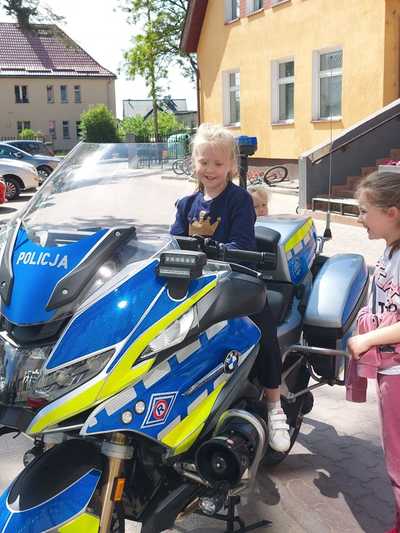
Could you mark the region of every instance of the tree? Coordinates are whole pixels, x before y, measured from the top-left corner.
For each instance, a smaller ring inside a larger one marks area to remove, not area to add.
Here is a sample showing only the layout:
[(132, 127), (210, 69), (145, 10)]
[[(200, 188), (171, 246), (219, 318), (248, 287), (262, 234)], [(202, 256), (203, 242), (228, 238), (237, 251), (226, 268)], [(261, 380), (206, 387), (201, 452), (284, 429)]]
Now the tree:
[(157, 102), (161, 94), (160, 82), (167, 77), (169, 68), (172, 62), (179, 64), (185, 75), (189, 75), (193, 78), (198, 69), (194, 56), (188, 56), (179, 49), (180, 38), (183, 28), (188, 4), (188, 0), (120, 0), (121, 8), (128, 13), (128, 20), (134, 24), (143, 26), (143, 31), (135, 36), (133, 48), (125, 53), (126, 67), (129, 76), (133, 78), (139, 75), (143, 77), (149, 89), (149, 94), (153, 103), (153, 125), (156, 138), (159, 134)]
[(120, 125), (120, 131), (123, 137), (125, 137), (130, 134), (133, 134), (139, 141), (143, 139), (148, 139), (152, 132), (151, 123), (150, 121), (144, 119), (144, 117), (137, 115), (138, 116), (128, 117), (123, 120)]
[(173, 113), (165, 112), (159, 112), (159, 129), (161, 135), (166, 136), (173, 134), (180, 130), (185, 130), (185, 125), (177, 120), (177, 119)]
[(66, 18), (56, 14), (49, 6), (40, 4), (40, 0), (2, 0), (0, 6), (6, 13), (8, 15), (15, 16), (20, 26), (29, 27), (31, 22), (30, 18), (32, 17), (34, 21), (39, 23), (48, 22), (59, 23), (64, 21)]
[[(123, 120), (120, 125), (120, 131), (122, 136), (124, 137), (129, 134), (134, 134), (138, 142), (146, 142), (151, 136), (155, 136), (154, 125), (150, 119), (145, 119), (144, 117), (137, 115), (138, 116), (128, 117)], [(164, 137), (185, 129), (184, 124), (178, 121), (173, 113), (159, 111), (158, 118), (159, 135)]]
[(80, 116), (81, 133), (82, 139), (87, 142), (99, 142), (110, 143), (119, 142), (120, 139), (118, 133), (116, 120), (109, 109), (103, 104), (99, 104), (90, 108)]

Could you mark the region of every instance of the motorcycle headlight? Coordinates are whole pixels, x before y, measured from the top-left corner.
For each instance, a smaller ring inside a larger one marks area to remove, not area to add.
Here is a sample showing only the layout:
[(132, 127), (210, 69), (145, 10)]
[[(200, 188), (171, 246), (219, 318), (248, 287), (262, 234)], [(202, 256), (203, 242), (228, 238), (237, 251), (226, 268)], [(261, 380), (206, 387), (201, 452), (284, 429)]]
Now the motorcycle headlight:
[(74, 389), (88, 381), (101, 372), (116, 351), (112, 349), (97, 354), (71, 364), (60, 369), (56, 369), (51, 371), (43, 370), (40, 374), (35, 389), (34, 398), (43, 398), (48, 401), (52, 401)]
[(141, 360), (151, 356), (155, 353), (182, 342), (192, 327), (195, 317), (195, 313), (193, 308), (191, 308), (186, 313), (176, 320), (156, 337), (152, 340), (142, 353), (140, 357)]

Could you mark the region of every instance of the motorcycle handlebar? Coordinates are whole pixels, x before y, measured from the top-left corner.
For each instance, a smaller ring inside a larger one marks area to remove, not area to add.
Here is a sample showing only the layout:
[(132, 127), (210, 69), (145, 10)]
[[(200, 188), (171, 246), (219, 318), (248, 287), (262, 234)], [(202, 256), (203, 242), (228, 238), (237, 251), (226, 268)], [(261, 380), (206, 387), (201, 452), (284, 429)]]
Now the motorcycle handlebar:
[(249, 251), (237, 249), (227, 249), (222, 248), (220, 251), (220, 256), (221, 260), (229, 262), (242, 262), (260, 265), (261, 266), (271, 265), (276, 263), (276, 255), (272, 253), (263, 252), (259, 252)]
[(260, 252), (227, 248), (225, 245), (211, 239), (205, 238), (198, 236), (189, 237), (179, 236), (175, 236), (181, 249), (195, 251), (203, 251), (209, 258), (229, 262), (249, 263), (271, 269), (276, 268), (277, 258), (276, 254), (268, 252)]

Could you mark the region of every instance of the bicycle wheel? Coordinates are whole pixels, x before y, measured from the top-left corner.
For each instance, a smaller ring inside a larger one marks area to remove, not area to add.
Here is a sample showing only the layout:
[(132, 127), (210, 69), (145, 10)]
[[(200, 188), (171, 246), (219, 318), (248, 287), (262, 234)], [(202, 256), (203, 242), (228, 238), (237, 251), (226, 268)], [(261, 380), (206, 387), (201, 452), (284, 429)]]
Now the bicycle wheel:
[(190, 157), (182, 161), (182, 169), (184, 174), (188, 176), (191, 176), (192, 174), (192, 158)]
[(177, 175), (183, 175), (184, 173), (183, 164), (183, 160), (178, 160), (180, 159), (173, 161), (172, 168), (173, 172)]
[(272, 186), (277, 183), (279, 183), (283, 181), (287, 178), (288, 174), (288, 170), (286, 167), (282, 166), (274, 166), (266, 171), (263, 176), (263, 180), (267, 185)]

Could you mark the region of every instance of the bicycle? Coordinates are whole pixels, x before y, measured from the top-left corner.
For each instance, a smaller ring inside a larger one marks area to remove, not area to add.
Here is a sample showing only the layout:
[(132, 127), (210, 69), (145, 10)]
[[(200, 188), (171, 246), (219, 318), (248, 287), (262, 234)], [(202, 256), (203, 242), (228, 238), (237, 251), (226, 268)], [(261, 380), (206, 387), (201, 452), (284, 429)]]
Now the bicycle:
[(178, 159), (173, 162), (172, 164), (172, 168), (173, 172), (177, 175), (184, 175), (191, 176), (193, 171), (192, 166), (192, 157), (190, 156), (186, 156), (188, 157)]
[(278, 165), (266, 170), (263, 175), (263, 180), (268, 186), (272, 187), (277, 184), (287, 180), (288, 174), (288, 170), (286, 167)]
[(284, 181), (288, 179), (288, 169), (283, 166), (275, 166), (270, 168), (265, 171), (253, 169), (249, 169), (247, 176), (248, 181), (250, 185), (258, 185), (265, 184), (272, 187), (276, 184)]

